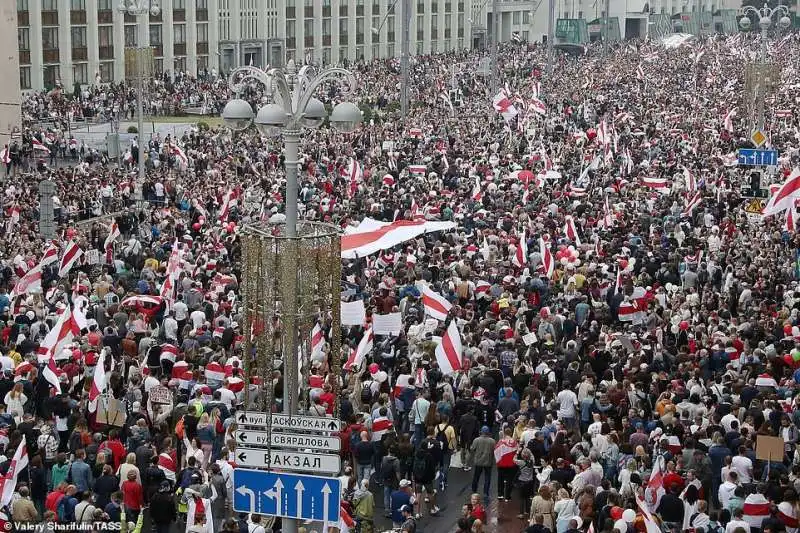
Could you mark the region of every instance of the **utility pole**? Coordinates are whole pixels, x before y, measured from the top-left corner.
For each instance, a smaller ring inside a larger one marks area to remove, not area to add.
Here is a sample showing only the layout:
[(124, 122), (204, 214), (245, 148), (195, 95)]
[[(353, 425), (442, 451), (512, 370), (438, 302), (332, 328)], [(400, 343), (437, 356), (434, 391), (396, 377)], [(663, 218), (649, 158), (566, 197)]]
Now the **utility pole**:
[(605, 4), (604, 29), (604, 55), (608, 56), (609, 46), (609, 34), (610, 14), (609, 15), (610, 8), (610, 0), (605, 0)]
[(409, 70), (410, 52), (410, 35), (411, 13), (411, 0), (403, 0), (402, 9), (401, 32), (402, 32), (401, 55), (401, 112), (403, 119), (407, 118), (409, 103), (408, 93), (409, 89), (409, 80), (410, 74)]
[(498, 0), (492, 0), (492, 25), (490, 61), (490, 80), (491, 92), (492, 98), (497, 92), (499, 76), (497, 60), (498, 56), (499, 26), (498, 22), (499, 18)]
[(554, 35), (555, 13), (555, 0), (548, 0), (548, 25), (547, 48), (547, 73), (549, 74), (553, 72), (554, 50)]

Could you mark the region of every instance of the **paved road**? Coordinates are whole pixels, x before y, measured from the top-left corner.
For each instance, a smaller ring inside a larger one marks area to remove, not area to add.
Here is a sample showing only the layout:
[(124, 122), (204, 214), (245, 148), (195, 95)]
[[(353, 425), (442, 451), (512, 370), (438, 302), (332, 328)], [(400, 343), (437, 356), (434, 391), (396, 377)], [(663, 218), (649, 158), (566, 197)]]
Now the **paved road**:
[[(461, 508), (468, 500), (471, 494), (472, 472), (465, 472), (460, 469), (451, 469), (449, 479), (449, 485), (443, 497), (440, 493), (437, 502), (441, 509), (440, 515), (436, 517), (426, 516), (418, 522), (418, 533), (450, 533), (456, 530), (458, 520), (461, 516)], [(518, 497), (510, 502), (498, 502), (496, 498), (496, 474), (492, 481), (491, 500), (488, 506), (488, 513), (489, 523), (484, 530), (494, 533), (520, 533), (526, 526), (525, 521), (518, 519), (520, 504)], [(375, 513), (376, 531), (381, 532), (391, 528), (391, 522), (383, 517), (382, 491), (375, 491), (376, 509)]]

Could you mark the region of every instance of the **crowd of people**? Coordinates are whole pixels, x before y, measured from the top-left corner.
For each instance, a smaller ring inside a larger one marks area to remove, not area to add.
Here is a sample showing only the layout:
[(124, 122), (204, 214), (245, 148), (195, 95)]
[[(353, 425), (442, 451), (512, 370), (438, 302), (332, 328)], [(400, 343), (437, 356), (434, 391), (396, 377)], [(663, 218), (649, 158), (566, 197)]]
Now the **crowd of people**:
[[(471, 492), (455, 525), (460, 532), (498, 531), (497, 514), (517, 515), (518, 529), (536, 533), (691, 531), (735, 533), (797, 531), (800, 518), (797, 385), (800, 381), (800, 297), (796, 216), (761, 217), (752, 198), (774, 193), (798, 164), (797, 35), (769, 43), (769, 55), (783, 58), (781, 80), (768, 96), (765, 135), (780, 160), (754, 179), (751, 168), (737, 165), (736, 149), (751, 148), (752, 107), (742, 65), (761, 45), (747, 36), (698, 38), (676, 48), (636, 40), (612, 46), (608, 57), (595, 45), (579, 56), (559, 55), (550, 71), (541, 45), (511, 44), (501, 47), (497, 79), (481, 76), (482, 51), (416, 57), (412, 63), (410, 113), (399, 116), (399, 65), (395, 59), (352, 64), (359, 88), (353, 96), (326, 87), (321, 99), (330, 105), (350, 97), (370, 112), (357, 132), (345, 135), (325, 127), (305, 132), (301, 142), (300, 217), (350, 228), (365, 219), (453, 221), (456, 229), (426, 234), (370, 256), (342, 262), (342, 283), (366, 306), (367, 324), (342, 327), (342, 353), (331, 353), (328, 344), (302, 384), (309, 415), (341, 417), (343, 507), (339, 530), (377, 531), (387, 524), (406, 533), (434, 524), (452, 477), (471, 473)], [(91, 152), (73, 154), (75, 162), (58, 168), (25, 157), (67, 134), (48, 127), (29, 129), (5, 159), (1, 284), (0, 471), (9, 481), (0, 492), (0, 503), (11, 523), (114, 521), (139, 530), (147, 519), (161, 533), (178, 527), (196, 533), (280, 531), (280, 518), (236, 513), (232, 508), (236, 413), (270, 397), (278, 406), (284, 387), (282, 363), (266, 381), (244, 374), (246, 335), (239, 285), (250, 273), (242, 269), (241, 227), (278, 220), (285, 207), (286, 188), (281, 140), (211, 127), (133, 145), (119, 164)], [(123, 86), (101, 85), (76, 94), (58, 91), (35, 95), (25, 103), (32, 116), (131, 112), (134, 94)], [(223, 78), (209, 74), (154, 82), (153, 100), (176, 103), (189, 97), (219, 110), (231, 95)], [(375, 348), (338, 375), (332, 371), (358, 351), (375, 315), (397, 312), (403, 320), (400, 336), (375, 335)], [(38, 187), (41, 180), (53, 181), (56, 238), (45, 240), (38, 228)], [(456, 363), (442, 356), (442, 338), (458, 339)], [(250, 87), (244, 94), (255, 105), (263, 99), (262, 88)], [(138, 159), (147, 167), (147, 183), (135, 182)]]

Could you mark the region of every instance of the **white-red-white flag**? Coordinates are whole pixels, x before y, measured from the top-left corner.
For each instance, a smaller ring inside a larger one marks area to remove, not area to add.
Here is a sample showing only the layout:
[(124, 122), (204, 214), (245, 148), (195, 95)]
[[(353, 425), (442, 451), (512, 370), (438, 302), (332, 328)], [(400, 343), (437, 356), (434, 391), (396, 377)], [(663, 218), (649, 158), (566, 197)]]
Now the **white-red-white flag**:
[(452, 304), (439, 294), (433, 291), (429, 286), (424, 286), (422, 293), (422, 298), (425, 315), (431, 316), (431, 317), (441, 321), (445, 321), (452, 307)]
[(540, 252), (542, 259), (542, 266), (544, 273), (548, 278), (552, 278), (554, 271), (555, 266), (554, 263), (554, 258), (549, 246), (542, 237), (539, 238)]
[(507, 123), (517, 116), (518, 111), (504, 91), (502, 89), (493, 99), (493, 106), (496, 111), (501, 114), (501, 115)]
[(787, 179), (770, 198), (762, 213), (763, 216), (773, 215), (790, 208), (794, 206), (795, 200), (800, 197), (800, 169), (795, 168)]
[(43, 268), (50, 265), (55, 263), (58, 261), (59, 249), (53, 242), (49, 242), (46, 247), (42, 257), (39, 263), (41, 266)]
[(23, 434), (21, 441), (17, 447), (9, 465), (6, 475), (0, 478), (0, 483), (3, 487), (0, 491), (0, 508), (5, 509), (11, 503), (18, 480), (19, 474), (29, 465), (29, 458), (27, 448), (26, 438)]
[(685, 182), (685, 187), (687, 192), (691, 193), (697, 191), (697, 183), (696, 179), (694, 175), (688, 168), (684, 166), (683, 171)]
[(26, 272), (16, 283), (10, 294), (10, 299), (13, 299), (18, 296), (42, 290), (42, 269), (41, 264), (38, 264)]
[(476, 175), (475, 179), (475, 183), (473, 187), (472, 194), (472, 199), (476, 202), (480, 202), (483, 197), (483, 191), (481, 185), (480, 179)]
[(793, 206), (786, 210), (785, 226), (784, 230), (790, 233), (795, 232), (796, 225), (795, 218), (795, 207)]
[(359, 368), (368, 354), (372, 351), (374, 343), (374, 334), (371, 327), (365, 331), (364, 335), (355, 350), (351, 352), (347, 360), (343, 366), (344, 369), (349, 371), (355, 368)]
[(580, 247), (581, 243), (576, 227), (573, 215), (565, 215), (565, 224), (564, 231), (567, 238), (575, 244), (575, 246)]
[(64, 277), (69, 273), (71, 269), (81, 257), (83, 255), (83, 251), (76, 242), (70, 240), (67, 244), (60, 262), (58, 275), (60, 277)]
[(732, 109), (728, 111), (723, 119), (723, 128), (727, 131), (733, 134), (734, 130), (733, 121), (732, 123), (733, 118), (736, 114), (736, 108), (732, 108)]
[(655, 190), (663, 194), (669, 194), (671, 187), (671, 185), (666, 178), (659, 178), (651, 176), (646, 176), (641, 178), (641, 182), (644, 186)]
[(322, 353), (324, 346), (325, 340), (324, 332), (319, 324), (320, 323), (315, 323), (311, 333), (311, 352), (312, 356), (318, 353)]
[(37, 352), (37, 359), (39, 363), (49, 362), (50, 358), (53, 357), (58, 360), (71, 357), (62, 355), (66, 346), (72, 342), (76, 335), (80, 335), (80, 328), (72, 312), (71, 307), (68, 306), (62, 311), (53, 327), (48, 333), (40, 345)]
[(8, 147), (4, 147), (0, 153), (0, 161), (4, 164), (9, 165), (11, 162), (11, 155), (9, 150)]
[(108, 250), (108, 248), (112, 247), (114, 242), (118, 239), (121, 235), (117, 222), (114, 220), (111, 224), (109, 229), (109, 233), (104, 242), (104, 250)]
[(702, 196), (700, 191), (696, 191), (691, 197), (687, 199), (687, 203), (682, 213), (682, 216), (690, 216), (695, 208), (702, 203)]
[(512, 258), (512, 263), (516, 266), (521, 268), (528, 263), (528, 256), (527, 239), (526, 232), (523, 230), (519, 237), (514, 256)]
[(37, 139), (34, 137), (32, 140), (32, 146), (34, 151), (44, 152), (42, 153), (48, 154), (50, 153), (50, 149)]
[(55, 363), (55, 359), (51, 352), (49, 360), (47, 364), (43, 369), (42, 373), (47, 382), (51, 384), (55, 388), (57, 392), (61, 392), (60, 382), (58, 376), (58, 370)]
[(435, 350), (435, 354), (439, 368), (444, 375), (450, 375), (461, 369), (462, 365), (462, 357), (463, 349), (460, 334), (456, 324), (456, 320), (451, 320), (440, 342)]
[(100, 355), (94, 370), (94, 374), (89, 393), (89, 412), (95, 412), (97, 408), (97, 399), (102, 394), (106, 387), (107, 379), (105, 368), (106, 349), (100, 351)]

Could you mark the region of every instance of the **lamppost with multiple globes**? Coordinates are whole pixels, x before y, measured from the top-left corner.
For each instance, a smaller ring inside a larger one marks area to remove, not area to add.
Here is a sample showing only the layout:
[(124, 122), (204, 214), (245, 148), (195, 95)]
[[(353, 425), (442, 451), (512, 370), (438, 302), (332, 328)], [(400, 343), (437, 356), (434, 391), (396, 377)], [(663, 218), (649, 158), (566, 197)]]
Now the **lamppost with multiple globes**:
[(755, 99), (757, 105), (755, 129), (764, 130), (764, 112), (766, 92), (764, 85), (766, 81), (765, 77), (767, 66), (767, 43), (769, 30), (775, 25), (782, 30), (788, 29), (791, 25), (791, 20), (789, 16), (789, 9), (781, 4), (772, 9), (765, 3), (763, 7), (759, 9), (749, 6), (742, 8), (740, 12), (743, 16), (739, 20), (740, 27), (746, 31), (750, 29), (753, 23), (752, 16), (757, 20), (761, 33), (761, 72), (756, 76), (762, 79), (757, 86), (757, 92)]
[[(118, 12), (136, 17), (139, 34), (137, 40), (138, 45), (135, 51), (136, 63), (137, 93), (136, 97), (137, 113), (137, 130), (139, 150), (138, 165), (138, 176), (134, 189), (134, 199), (137, 210), (141, 208), (143, 200), (142, 190), (145, 180), (145, 156), (146, 146), (144, 142), (144, 113), (143, 106), (145, 77), (150, 75), (150, 69), (145, 67), (145, 62), (149, 56), (145, 55), (146, 48), (144, 44), (147, 40), (147, 18), (150, 14), (155, 17), (159, 15), (160, 9), (158, 0), (120, 0), (118, 7)], [(126, 73), (127, 77), (131, 73)]]

